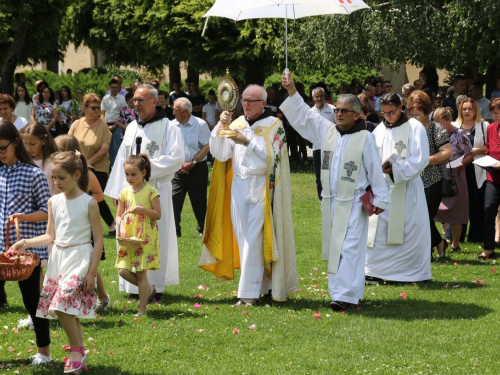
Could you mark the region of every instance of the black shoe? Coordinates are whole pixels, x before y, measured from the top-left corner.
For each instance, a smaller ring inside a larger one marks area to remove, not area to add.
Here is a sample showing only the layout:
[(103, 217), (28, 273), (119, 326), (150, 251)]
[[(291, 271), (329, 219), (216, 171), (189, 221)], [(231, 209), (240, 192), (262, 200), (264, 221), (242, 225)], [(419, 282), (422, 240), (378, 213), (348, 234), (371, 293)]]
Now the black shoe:
[(116, 237), (116, 229), (112, 231), (110, 231), (109, 230), (108, 235), (114, 237)]
[(486, 256), (484, 256), (481, 254), (477, 255), (476, 258), (480, 260), (495, 259), (497, 258), (497, 254), (493, 251), (493, 252)]
[(346, 311), (348, 306), (348, 303), (343, 302), (339, 301), (334, 301), (330, 302), (330, 307), (333, 311), (334, 312)]
[(177, 237), (181, 237), (181, 232), (178, 232), (176, 233)]
[(376, 285), (383, 284), (383, 279), (375, 277), (367, 276), (365, 276), (365, 285)]

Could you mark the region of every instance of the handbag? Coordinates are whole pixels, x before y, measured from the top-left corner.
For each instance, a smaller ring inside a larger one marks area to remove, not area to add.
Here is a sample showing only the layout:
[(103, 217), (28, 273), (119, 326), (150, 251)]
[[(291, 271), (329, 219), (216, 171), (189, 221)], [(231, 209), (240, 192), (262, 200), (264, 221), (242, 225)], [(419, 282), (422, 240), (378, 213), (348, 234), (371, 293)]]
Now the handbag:
[[(454, 197), (458, 195), (458, 186), (453, 176), (450, 176), (450, 180), (445, 176), (444, 175), (441, 184), (441, 196), (444, 198), (449, 198)], [(433, 122), (432, 125), (431, 134), (433, 143), (433, 147), (436, 147), (435, 142), (435, 137), (434, 135), (435, 127)], [(451, 170), (451, 164), (449, 160), (449, 165)]]
[(450, 180), (443, 176), (441, 188), (441, 194), (443, 198), (449, 198), (454, 197), (458, 195), (458, 186), (453, 176), (450, 176)]

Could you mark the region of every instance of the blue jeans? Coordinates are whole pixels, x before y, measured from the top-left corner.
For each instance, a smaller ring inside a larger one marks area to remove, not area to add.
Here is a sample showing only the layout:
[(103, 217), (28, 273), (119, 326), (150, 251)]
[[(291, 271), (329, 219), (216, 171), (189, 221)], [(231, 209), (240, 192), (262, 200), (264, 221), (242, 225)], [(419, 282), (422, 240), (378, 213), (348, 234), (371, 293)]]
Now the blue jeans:
[(109, 150), (110, 163), (111, 167), (113, 167), (116, 156), (122, 141), (121, 136), (122, 132), (121, 128), (117, 127), (113, 130), (112, 135), (112, 137)]

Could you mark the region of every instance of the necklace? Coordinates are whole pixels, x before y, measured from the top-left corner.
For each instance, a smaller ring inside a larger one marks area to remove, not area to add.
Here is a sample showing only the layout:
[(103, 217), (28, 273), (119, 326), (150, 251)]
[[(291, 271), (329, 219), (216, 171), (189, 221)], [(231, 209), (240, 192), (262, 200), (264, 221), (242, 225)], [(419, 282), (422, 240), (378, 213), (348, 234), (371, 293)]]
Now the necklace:
[(473, 126), (470, 128), (464, 128), (463, 126), (463, 122), (460, 127), (460, 128), (465, 134), (465, 135), (469, 136), (472, 132), (474, 130), (474, 126)]

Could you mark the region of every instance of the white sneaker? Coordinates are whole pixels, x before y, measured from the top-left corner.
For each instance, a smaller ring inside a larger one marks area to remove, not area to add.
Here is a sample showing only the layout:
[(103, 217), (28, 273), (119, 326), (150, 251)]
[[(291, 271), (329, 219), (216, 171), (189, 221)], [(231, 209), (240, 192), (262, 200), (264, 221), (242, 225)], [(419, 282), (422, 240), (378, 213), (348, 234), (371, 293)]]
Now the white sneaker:
[(96, 308), (99, 310), (102, 309), (102, 310), (106, 309), (111, 301), (111, 298), (108, 293), (106, 301), (102, 301), (99, 299), (97, 299), (97, 304)]
[(29, 316), (25, 319), (20, 319), (18, 322), (18, 327), (16, 328), (21, 328), (34, 329), (34, 325), (31, 316)]
[(50, 355), (48, 356), (38, 353), (32, 356), (28, 358), (33, 360), (31, 365), (39, 365), (51, 362), (52, 361), (52, 357)]

